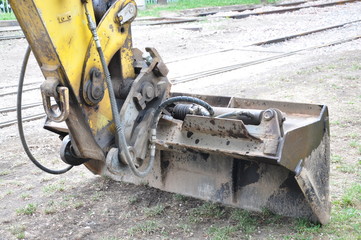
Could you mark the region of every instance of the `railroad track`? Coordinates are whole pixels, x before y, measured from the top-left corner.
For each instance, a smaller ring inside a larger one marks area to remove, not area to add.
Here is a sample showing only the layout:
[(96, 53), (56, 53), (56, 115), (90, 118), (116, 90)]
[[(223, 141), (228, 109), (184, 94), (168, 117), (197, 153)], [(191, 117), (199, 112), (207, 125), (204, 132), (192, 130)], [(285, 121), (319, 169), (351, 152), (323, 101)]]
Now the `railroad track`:
[(356, 36), (345, 39), (334, 41), (329, 43), (311, 47), (297, 50), (281, 54), (274, 56), (252, 61), (241, 63), (231, 65), (210, 70), (187, 75), (178, 77), (171, 79), (172, 84), (175, 85), (182, 83), (193, 81), (203, 78), (231, 71), (240, 69), (246, 67), (264, 63), (283, 58), (295, 55), (302, 52), (328, 47), (348, 42), (356, 40), (361, 38), (361, 34)]
[[(234, 14), (222, 16), (221, 17), (229, 18), (240, 19), (252, 16), (266, 15), (271, 14), (278, 14), (297, 11), (304, 9), (311, 8), (321, 8), (340, 5), (361, 1), (361, 0), (344, 0), (340, 1), (336, 1), (324, 3), (317, 3), (309, 5), (301, 6), (312, 1), (301, 1), (292, 3), (278, 4), (269, 5), (275, 7), (275, 10), (262, 11), (247, 13)], [(140, 18), (135, 21), (134, 25), (143, 25), (152, 26), (170, 24), (177, 24), (193, 22), (199, 21), (203, 21), (206, 16), (217, 14), (221, 10), (201, 13), (189, 16), (166, 18)], [(262, 5), (254, 6), (244, 6), (240, 5), (232, 8), (226, 8), (231, 12), (236, 12), (253, 11), (261, 9)], [(26, 37), (22, 34), (23, 35), (16, 35), (0, 36), (0, 41), (4, 40), (8, 40), (24, 38)], [(0, 34), (2, 32), (17, 31), (22, 30), (0, 30)]]
[[(272, 61), (283, 58), (287, 57), (292, 56), (301, 52), (303, 52), (322, 48), (336, 45), (356, 40), (361, 38), (361, 34), (356, 36), (336, 41), (330, 42), (326, 44), (319, 45), (290, 52), (281, 54), (274, 56), (253, 61), (246, 62), (227, 66), (219, 68), (187, 75), (171, 79), (172, 84), (174, 85), (192, 81), (211, 76), (247, 67)], [(31, 121), (39, 119), (45, 117), (45, 113), (37, 113), (39, 114), (34, 114), (23, 118), (23, 121)], [(17, 123), (17, 119), (12, 119), (4, 122), (0, 122), (0, 128), (8, 127)], [(24, 109), (35, 107), (42, 105), (42, 103), (32, 103), (21, 106), (23, 110)], [(0, 113), (15, 111), (17, 107), (9, 107), (0, 109)], [(231, 49), (229, 49), (222, 51), (227, 51)], [(214, 52), (210, 54), (214, 54)]]
[[(10, 84), (12, 85), (8, 85), (0, 86), (0, 89), (11, 88), (19, 87), (18, 86), (18, 84)], [(40, 85), (42, 83), (41, 81), (37, 81), (37, 82), (24, 83), (23, 86), (27, 86), (36, 84)]]
[[(314, 8), (322, 8), (340, 5), (357, 2), (361, 1), (361, 0), (344, 0), (340, 1), (336, 1), (324, 3), (317, 3), (316, 0), (314, 4), (308, 5), (306, 4), (314, 1), (303, 1), (292, 3), (279, 4), (269, 5), (267, 6), (273, 6), (276, 8), (272, 10), (262, 11), (256, 11), (261, 9), (262, 5), (254, 6), (236, 6), (232, 8), (224, 8), (228, 12), (232, 13), (228, 15), (218, 16), (214, 16), (217, 18), (221, 17), (224, 18), (243, 19), (252, 16), (256, 16), (274, 14), (279, 14), (293, 12), (298, 11), (303, 9)], [(199, 21), (203, 21), (205, 17), (216, 14), (220, 12), (226, 12), (221, 10), (214, 10), (214, 11), (190, 15), (177, 18), (174, 17), (170, 18), (158, 18), (138, 19), (134, 25), (142, 25), (151, 26), (169, 24), (176, 24), (194, 22)], [(240, 13), (245, 11), (253, 11), (248, 13)], [(239, 13), (241, 14), (233, 14), (235, 13)], [(138, 23), (142, 21), (144, 23)]]
[[(4, 40), (8, 40), (17, 39), (25, 38), (25, 37), (22, 33), (22, 31), (20, 27), (18, 26), (15, 27), (13, 26), (9, 27), (0, 27), (0, 41)], [(13, 35), (8, 35), (9, 33)], [(6, 35), (3, 35), (4, 34)]]
[[(357, 36), (351, 37), (329, 43), (306, 48), (279, 54), (278, 55), (264, 58), (253, 61), (238, 63), (206, 71), (202, 71), (195, 73), (172, 78), (171, 81), (174, 85), (194, 81), (211, 76), (259, 64), (265, 63), (294, 55), (299, 53), (330, 46), (340, 44), (361, 38), (361, 34)], [(259, 46), (281, 42), (315, 33), (317, 33), (343, 27), (352, 24), (360, 23), (361, 19), (340, 24), (329, 26), (300, 33), (254, 43), (244, 47), (255, 46)], [(192, 56), (174, 60), (166, 63), (172, 63), (179, 62), (193, 58), (196, 58), (202, 56), (215, 54), (217, 53), (235, 50), (243, 50), (241, 49), (235, 49), (231, 48), (229, 49), (224, 49), (220, 51), (215, 51), (199, 55)], [(23, 118), (23, 121), (33, 121), (45, 117), (45, 113), (37, 113)], [(40, 85), (41, 82), (32, 82), (30, 83), (26, 83), (23, 85), (28, 87), (23, 92), (32, 91), (40, 88), (32, 85)], [(12, 119), (6, 121), (0, 122), (0, 128), (8, 127), (17, 123), (16, 119)], [(16, 111), (16, 106), (0, 108), (0, 114), (4, 114)], [(29, 109), (38, 107), (43, 104), (39, 102), (22, 105), (22, 109)], [(343, 4), (360, 0), (348, 0), (346, 1), (327, 3), (327, 6), (331, 6), (339, 4)], [(10, 90), (0, 94), (1, 97), (17, 94), (17, 91)], [(13, 84), (14, 85), (8, 85), (0, 86), (0, 90), (6, 90), (18, 86)], [(301, 1), (298, 5), (302, 5)], [(302, 9), (300, 6), (296, 8)], [(312, 7), (311, 5), (306, 7)], [(285, 10), (284, 8), (279, 10)]]

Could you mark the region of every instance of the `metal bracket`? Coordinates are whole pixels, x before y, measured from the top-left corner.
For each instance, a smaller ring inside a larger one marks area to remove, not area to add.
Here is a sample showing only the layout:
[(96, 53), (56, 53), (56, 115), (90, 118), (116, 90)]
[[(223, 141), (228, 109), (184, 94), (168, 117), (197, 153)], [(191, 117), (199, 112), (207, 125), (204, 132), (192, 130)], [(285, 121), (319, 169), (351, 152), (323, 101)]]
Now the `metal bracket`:
[[(43, 102), (43, 106), (48, 118), (53, 121), (58, 122), (63, 122), (68, 118), (69, 114), (69, 91), (67, 87), (59, 86), (60, 83), (58, 79), (54, 78), (47, 78), (41, 86), (41, 93)], [(51, 104), (51, 96), (55, 99), (57, 103), (58, 109), (54, 108)]]
[(102, 74), (99, 69), (93, 67), (90, 71), (90, 77), (89, 81), (87, 81), (85, 88), (86, 98), (86, 102), (91, 105), (99, 103), (103, 98), (105, 89), (104, 88), (104, 80), (102, 76)]
[(117, 15), (120, 25), (122, 25), (129, 21), (134, 19), (136, 17), (137, 13), (137, 8), (135, 4), (133, 3), (129, 3), (122, 9), (121, 9)]

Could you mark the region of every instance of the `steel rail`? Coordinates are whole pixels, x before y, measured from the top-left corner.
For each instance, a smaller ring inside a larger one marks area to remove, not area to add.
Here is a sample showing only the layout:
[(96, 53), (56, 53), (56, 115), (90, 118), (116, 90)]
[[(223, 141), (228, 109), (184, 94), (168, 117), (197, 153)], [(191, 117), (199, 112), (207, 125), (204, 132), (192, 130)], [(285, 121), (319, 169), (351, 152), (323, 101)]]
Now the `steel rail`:
[(273, 39), (265, 41), (259, 42), (258, 42), (247, 46), (258, 46), (276, 43), (282, 42), (295, 38), (308, 35), (325, 31), (337, 28), (343, 27), (347, 25), (359, 22), (361, 22), (361, 20), (354, 20), (356, 21), (352, 21), (340, 24), (322, 28), (309, 31), (292, 35), (287, 36)]
[[(12, 84), (14, 85), (10, 85), (0, 86), (0, 89), (9, 88), (18, 87), (18, 84)], [(37, 82), (25, 83), (22, 85), (26, 86), (35, 84), (39, 84), (39, 85), (43, 82), (39, 81)]]
[(245, 17), (264, 15), (273, 14), (277, 14), (296, 11), (303, 9), (310, 8), (319, 8), (333, 6), (338, 5), (342, 5), (347, 3), (351, 3), (361, 1), (361, 0), (344, 0), (342, 1), (331, 2), (327, 3), (317, 4), (305, 6), (296, 7), (283, 9), (279, 9), (267, 11), (251, 13), (241, 14), (226, 16), (222, 16), (224, 17), (238, 19), (247, 18)]
[[(219, 13), (220, 12), (231, 12), (229, 11), (237, 12), (241, 12), (249, 10), (250, 11), (257, 9), (262, 7), (262, 5), (248, 6), (240, 5), (236, 6), (238, 5), (231, 7), (219, 7), (219, 9), (210, 10), (205, 12), (197, 13), (189, 15), (191, 16), (198, 17), (202, 17)], [(287, 3), (274, 4), (268, 5), (266, 6), (283, 7), (295, 6), (299, 5), (304, 4), (311, 1), (316, 1), (314, 0), (310, 0), (308, 1), (303, 1)]]
[[(23, 118), (22, 121), (24, 122), (36, 120), (42, 118), (46, 116), (46, 114), (44, 113), (40, 113), (42, 114), (37, 114), (28, 116)], [(0, 123), (0, 128), (8, 127), (9, 126), (13, 125), (17, 123), (17, 119), (12, 119), (14, 120), (11, 120), (3, 122)]]
[[(26, 104), (22, 105), (22, 108), (20, 109), (26, 109), (36, 107), (42, 105), (42, 102), (37, 102), (39, 103), (34, 103)], [(0, 113), (4, 113), (9, 112), (16, 111), (16, 106), (14, 106), (10, 107), (0, 108)]]
[(24, 35), (21, 35), (17, 36), (0, 36), (0, 41), (7, 40), (18, 39), (25, 38), (25, 36)]
[[(10, 91), (12, 92), (8, 92), (0, 94), (0, 97), (7, 96), (5, 95), (10, 95), (17, 94), (17, 91)], [(29, 89), (24, 89), (23, 92), (30, 91), (38, 89), (40, 89), (40, 88), (38, 85), (37, 87), (27, 88)]]
[(0, 33), (5, 32), (10, 32), (21, 31), (23, 30), (19, 27), (13, 28), (14, 29), (9, 29), (8, 27), (4, 29), (3, 27), (3, 30), (1, 26), (0, 29)]
[(318, 49), (320, 48), (327, 47), (340, 44), (351, 41), (356, 40), (361, 38), (361, 34), (357, 36), (328, 43), (316, 46), (297, 50), (282, 54), (257, 60), (243, 63), (236, 64), (205, 71), (200, 72), (179, 77), (174, 77), (176, 78), (171, 79), (172, 84), (174, 85), (187, 82), (198, 80), (198, 79), (207, 77), (235, 70), (242, 68), (259, 64), (283, 58), (297, 54), (301, 52)]

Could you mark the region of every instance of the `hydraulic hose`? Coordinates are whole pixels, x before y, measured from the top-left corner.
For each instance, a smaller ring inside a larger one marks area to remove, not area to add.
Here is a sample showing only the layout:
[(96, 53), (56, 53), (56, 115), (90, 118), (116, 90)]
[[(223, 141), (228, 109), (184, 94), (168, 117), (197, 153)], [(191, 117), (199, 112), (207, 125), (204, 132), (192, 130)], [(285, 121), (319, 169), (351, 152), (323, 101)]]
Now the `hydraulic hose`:
[(23, 61), (19, 79), (17, 97), (17, 117), (18, 129), (21, 142), (24, 149), (27, 155), (32, 162), (40, 169), (45, 172), (56, 175), (65, 173), (69, 171), (73, 166), (69, 166), (66, 168), (59, 170), (53, 170), (46, 167), (41, 164), (32, 154), (29, 148), (25, 138), (23, 126), (22, 121), (22, 113), (21, 109), (22, 103), (22, 95), (24, 79), (28, 61), (31, 51), (30, 45), (29, 47), (28, 45)]
[(118, 155), (118, 161), (120, 157), (125, 158), (125, 161), (134, 175), (143, 178), (148, 175), (153, 167), (155, 158), (155, 150), (156, 128), (158, 120), (162, 110), (163, 109), (173, 103), (181, 101), (184, 102), (190, 102), (198, 104), (206, 108), (209, 112), (211, 116), (215, 113), (214, 112), (211, 106), (205, 102), (199, 99), (190, 97), (177, 97), (171, 98), (162, 103), (155, 112), (153, 124), (152, 125), (156, 127), (151, 129), (151, 143), (150, 158), (147, 166), (145, 170), (138, 170), (134, 163), (133, 158), (129, 150), (130, 147), (128, 146), (124, 131), (124, 124), (121, 120), (112, 83), (110, 74), (104, 55), (98, 35), (96, 29), (96, 25), (89, 13), (86, 3), (84, 1), (84, 7), (88, 22), (88, 26), (92, 34), (101, 62), (102, 66), (106, 79), (106, 83), (108, 88), (108, 92), (110, 100), (113, 118), (116, 130), (116, 144), (119, 150)]
[[(120, 155), (124, 156), (126, 162), (130, 168), (133, 174), (137, 176), (142, 178), (148, 175), (153, 166), (153, 162), (149, 162), (147, 168), (143, 171), (138, 170), (133, 161), (133, 157), (131, 156), (124, 132), (124, 123), (121, 121), (119, 111), (117, 105), (112, 83), (110, 74), (99, 39), (96, 30), (96, 25), (92, 19), (87, 8), (86, 2), (84, 3), (85, 11), (87, 17), (88, 23), (89, 28), (93, 36), (93, 40), (94, 40), (101, 62), (106, 78), (106, 82), (108, 89), (114, 123), (116, 128), (116, 143), (119, 150), (122, 154)], [(118, 154), (118, 158), (120, 157)]]

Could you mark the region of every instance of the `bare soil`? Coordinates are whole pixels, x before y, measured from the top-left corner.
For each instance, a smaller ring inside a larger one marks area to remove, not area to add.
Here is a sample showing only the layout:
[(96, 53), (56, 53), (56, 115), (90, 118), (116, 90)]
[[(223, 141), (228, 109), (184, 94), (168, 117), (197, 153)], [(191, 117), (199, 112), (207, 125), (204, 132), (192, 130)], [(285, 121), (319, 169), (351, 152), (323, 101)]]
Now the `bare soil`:
[[(302, 239), (296, 226), (298, 220), (251, 212), (249, 217), (256, 220), (252, 231), (242, 228), (219, 236), (214, 234), (213, 228), (223, 229), (237, 225), (234, 215), (235, 209), (219, 206), (214, 208), (202, 201), (164, 192), (145, 186), (137, 186), (114, 181), (93, 175), (84, 166), (76, 167), (66, 174), (59, 176), (49, 175), (40, 171), (28, 160), (22, 149), (17, 132), (17, 125), (0, 129), (0, 239), (201, 239), (298, 239)], [(220, 74), (173, 86), (173, 91), (308, 103), (327, 104), (330, 111), (331, 135), (331, 193), (332, 201), (340, 199), (347, 188), (353, 184), (360, 184), (361, 136), (361, 39), (342, 44), (303, 52), (289, 57)], [(143, 49), (147, 46), (154, 46), (168, 63), (171, 78), (233, 64), (251, 61), (291, 51), (319, 45), (360, 34), (361, 24), (357, 23), (338, 29), (302, 37), (283, 43), (257, 47), (247, 45), (260, 41), (358, 19), (361, 8), (360, 2), (351, 4), (319, 9), (309, 9), (291, 13), (254, 17), (238, 20), (219, 18), (211, 18), (195, 23), (147, 27), (134, 25), (133, 30), (134, 46)], [(48, 167), (59, 168), (65, 167), (58, 159), (59, 140), (56, 136), (42, 129), (43, 120), (24, 123), (31, 150)], [(0, 86), (17, 84), (22, 58), (26, 48), (26, 39), (0, 41)], [(359, 236), (352, 227), (349, 234), (338, 236), (335, 223), (331, 222), (322, 235), (310, 233), (311, 239), (335, 239)], [(33, 57), (29, 64), (26, 82), (42, 81), (42, 76)], [(24, 93), (24, 103), (40, 102), (40, 90)], [(16, 105), (16, 95), (0, 97), (0, 108)], [(0, 117), (1, 121), (15, 119), (15, 113), (5, 113)], [(24, 111), (24, 116), (42, 112), (40, 107)], [(1, 93), (16, 89), (12, 88), (0, 88)], [(228, 51), (210, 54), (206, 53), (227, 49)], [(190, 56), (194, 58), (183, 59)]]

